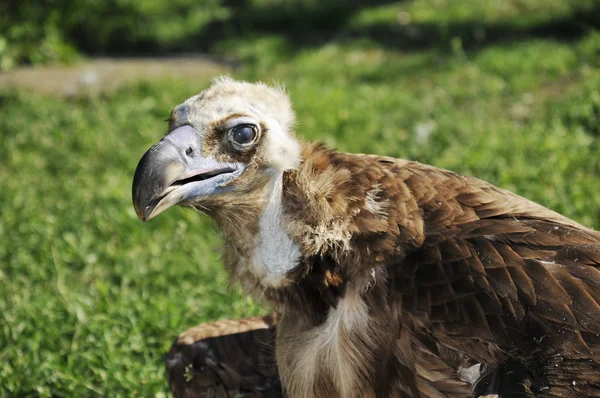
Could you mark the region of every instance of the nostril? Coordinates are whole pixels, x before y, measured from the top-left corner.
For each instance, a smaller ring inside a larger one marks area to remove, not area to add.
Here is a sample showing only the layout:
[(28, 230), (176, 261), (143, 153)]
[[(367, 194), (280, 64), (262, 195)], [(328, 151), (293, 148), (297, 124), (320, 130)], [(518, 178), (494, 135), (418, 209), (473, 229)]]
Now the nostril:
[(190, 157), (193, 157), (194, 153), (194, 151), (192, 147), (188, 147), (185, 151), (185, 154)]

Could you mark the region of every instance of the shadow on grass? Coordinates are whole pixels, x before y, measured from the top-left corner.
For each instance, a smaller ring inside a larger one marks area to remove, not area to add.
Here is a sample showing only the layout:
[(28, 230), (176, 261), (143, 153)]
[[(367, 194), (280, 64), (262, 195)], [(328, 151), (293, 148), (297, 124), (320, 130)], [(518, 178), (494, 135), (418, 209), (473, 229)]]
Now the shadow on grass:
[[(111, 39), (103, 43), (94, 43), (94, 32), (86, 32), (86, 25), (82, 24), (70, 35), (77, 47), (89, 53), (141, 55), (173, 54), (179, 52), (211, 52), (215, 45), (225, 40), (233, 40), (251, 37), (275, 35), (285, 39), (291, 51), (318, 46), (328, 42), (348, 42), (359, 39), (369, 39), (388, 48), (406, 51), (434, 48), (443, 49), (450, 48), (452, 42), (458, 39), (465, 51), (475, 51), (493, 44), (537, 38), (548, 38), (566, 41), (578, 39), (590, 29), (600, 27), (600, 3), (574, 11), (571, 15), (528, 25), (518, 25), (508, 20), (501, 23), (484, 23), (474, 19), (458, 23), (382, 23), (363, 26), (350, 26), (351, 19), (361, 10), (400, 2), (385, 0), (356, 0), (308, 1), (302, 0), (284, 1), (258, 6), (250, 0), (223, 0), (222, 5), (229, 9), (229, 16), (214, 18), (196, 31), (173, 42), (163, 42), (159, 37), (138, 39), (124, 31), (116, 30), (109, 35)], [(182, 10), (172, 10), (179, 15)]]
[(294, 50), (321, 45), (333, 41), (344, 42), (365, 38), (369, 39), (389, 48), (408, 51), (432, 48), (448, 48), (452, 40), (459, 39), (464, 50), (475, 51), (493, 44), (537, 38), (547, 38), (564, 41), (576, 40), (585, 34), (589, 29), (600, 27), (600, 2), (591, 9), (587, 8), (578, 10), (567, 16), (527, 26), (519, 26), (508, 21), (501, 23), (485, 23), (474, 20), (453, 24), (395, 23), (377, 24), (360, 27), (348, 27), (351, 18), (361, 9), (399, 2), (381, 1), (345, 1), (319, 2), (311, 7), (301, 2), (283, 3), (265, 8), (250, 7), (245, 0), (229, 1), (232, 11), (231, 19), (211, 22), (190, 38), (185, 40), (196, 44), (198, 49), (209, 51), (214, 44), (227, 39), (243, 38), (249, 35), (277, 35), (286, 39), (290, 48)]
[[(405, 26), (393, 25), (377, 25), (367, 27), (363, 30), (351, 33), (351, 37), (367, 37), (389, 48), (405, 50), (418, 50), (433, 47), (448, 47), (452, 40), (459, 39), (463, 49), (469, 51), (475, 51), (491, 45), (506, 42), (514, 42), (533, 38), (550, 39), (561, 41), (570, 41), (580, 39), (593, 25), (588, 21), (585, 14), (571, 16), (567, 18), (560, 18), (528, 27), (521, 27), (508, 23), (498, 23), (486, 24), (475, 21), (471, 21), (443, 26), (435, 24), (414, 24)], [(595, 26), (600, 26), (597, 21)]]

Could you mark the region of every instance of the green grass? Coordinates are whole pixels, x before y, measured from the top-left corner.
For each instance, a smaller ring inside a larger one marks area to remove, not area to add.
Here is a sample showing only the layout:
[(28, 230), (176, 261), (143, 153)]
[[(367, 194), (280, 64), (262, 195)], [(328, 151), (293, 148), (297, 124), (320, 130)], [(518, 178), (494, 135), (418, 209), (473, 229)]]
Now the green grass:
[[(208, 78), (197, 81), (157, 81), (137, 84), (105, 97), (50, 98), (12, 91), (0, 95), (0, 397), (166, 396), (163, 357), (177, 333), (202, 321), (262, 313), (262, 309), (237, 290), (229, 290), (220, 262), (220, 237), (208, 218), (176, 208), (148, 224), (139, 223), (131, 206), (130, 190), (133, 173), (141, 154), (164, 134), (170, 108), (208, 85)], [(307, 140), (319, 140), (343, 150), (409, 158), (482, 178), (539, 202), (591, 227), (600, 228), (600, 32), (589, 22), (568, 19), (589, 5), (582, 0), (576, 9), (561, 1), (469, 1), (456, 8), (451, 1), (416, 0), (368, 8), (354, 8), (333, 32), (315, 26), (317, 38), (304, 41), (288, 31), (265, 32), (256, 26), (217, 40), (211, 50), (241, 60), (236, 78), (284, 82), (295, 104), (299, 121), (297, 135)], [(306, 1), (309, 17), (319, 18), (318, 3)]]

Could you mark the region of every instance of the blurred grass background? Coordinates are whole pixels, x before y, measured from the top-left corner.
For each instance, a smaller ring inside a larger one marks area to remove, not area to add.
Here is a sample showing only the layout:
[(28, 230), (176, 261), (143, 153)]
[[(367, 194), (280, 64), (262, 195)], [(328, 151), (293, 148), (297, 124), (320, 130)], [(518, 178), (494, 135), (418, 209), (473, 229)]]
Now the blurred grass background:
[[(287, 86), (298, 111), (298, 136), (308, 140), (319, 140), (343, 150), (409, 158), (482, 178), (532, 199), (592, 227), (600, 228), (600, 3), (589, 0), (407, 0), (403, 1), (231, 0), (41, 0), (0, 3), (0, 68), (8, 72), (24, 65), (65, 64), (96, 56), (162, 55), (201, 52), (228, 63), (222, 68), (237, 78), (281, 82)], [(129, 193), (134, 169), (143, 152), (164, 134), (170, 108), (209, 85), (214, 69), (132, 83), (110, 93), (55, 96), (16, 88), (0, 88), (0, 397), (168, 396), (162, 358), (178, 332), (208, 319), (260, 314), (263, 310), (237, 290), (229, 290), (219, 257), (221, 240), (209, 219), (178, 208), (143, 226), (133, 212)]]

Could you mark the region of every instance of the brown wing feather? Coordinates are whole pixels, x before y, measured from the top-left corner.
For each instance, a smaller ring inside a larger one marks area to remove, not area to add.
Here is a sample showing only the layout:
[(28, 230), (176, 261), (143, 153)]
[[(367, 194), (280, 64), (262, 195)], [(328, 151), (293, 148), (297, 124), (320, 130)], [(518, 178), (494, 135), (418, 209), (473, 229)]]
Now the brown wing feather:
[[(424, 219), (425, 239), (421, 247), (411, 252), (395, 268), (402, 295), (402, 310), (432, 330), (438, 342), (483, 363), (498, 363), (515, 358), (526, 365), (533, 376), (528, 382), (541, 394), (558, 397), (559, 393), (600, 395), (600, 235), (546, 208), (481, 181), (419, 164), (400, 162), (391, 167), (409, 187), (419, 205)], [(559, 372), (547, 364), (555, 355), (563, 358)]]
[(274, 352), (276, 315), (262, 317), (218, 321), (202, 324), (183, 332), (173, 344), (166, 358), (166, 368), (170, 386), (175, 398), (189, 398), (209, 396), (214, 397), (229, 397), (240, 396), (268, 398), (282, 397)]

